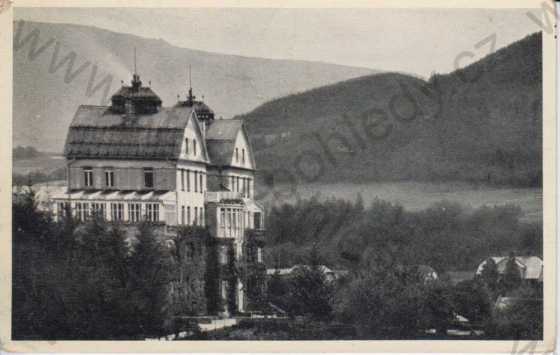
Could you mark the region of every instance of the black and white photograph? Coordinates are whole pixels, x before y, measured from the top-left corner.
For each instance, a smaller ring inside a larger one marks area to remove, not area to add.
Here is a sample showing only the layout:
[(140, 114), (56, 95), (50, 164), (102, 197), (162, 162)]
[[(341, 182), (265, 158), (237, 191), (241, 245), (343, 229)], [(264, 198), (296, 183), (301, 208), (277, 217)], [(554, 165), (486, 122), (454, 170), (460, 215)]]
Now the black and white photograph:
[(557, 13), (553, 1), (527, 1), (508, 8), (505, 2), (474, 7), (460, 1), (450, 6), (392, 6), (390, 1), (355, 7), (350, 5), (322, 6), (320, 1), (305, 7), (290, 2), (267, 5), (219, 3), (166, 6), (148, 1), (143, 5), (82, 6), (77, 2), (25, 6), (16, 2), (0, 1), (9, 13), (10, 75), (11, 121), (6, 121), (6, 186), (12, 206), (2, 221), (12, 231), (2, 250), (8, 259), (9, 274), (1, 282), (11, 297), (5, 301), (9, 343), (84, 341), (143, 341), (147, 344), (176, 344), (178, 350), (222, 340), (233, 352), (235, 341), (336, 341), (349, 346), (354, 341), (372, 341), (368, 351), (377, 352), (375, 341), (401, 341), (416, 351), (431, 351), (414, 343), (502, 344), (512, 354), (537, 349), (553, 350), (555, 307), (555, 149), (554, 43)]

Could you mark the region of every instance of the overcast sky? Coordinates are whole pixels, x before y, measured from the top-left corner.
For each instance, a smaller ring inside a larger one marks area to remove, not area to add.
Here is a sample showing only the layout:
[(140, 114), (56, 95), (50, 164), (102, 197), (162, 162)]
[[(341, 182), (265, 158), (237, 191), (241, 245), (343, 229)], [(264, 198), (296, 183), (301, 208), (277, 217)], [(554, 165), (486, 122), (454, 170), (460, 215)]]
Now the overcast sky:
[[(49, 9), (17, 8), (15, 12), (16, 19), (89, 25), (115, 31), (153, 38), (161, 38), (177, 46), (214, 52), (257, 57), (310, 60), (371, 68), (381, 70), (413, 73), (424, 77), (433, 72), (445, 73), (453, 70), (455, 59), (460, 52), (471, 51), (478, 56), (474, 59), (488, 54), (489, 45), (474, 49), (477, 43), (495, 33), (497, 49), (539, 30), (538, 26), (526, 16), (526, 10), (474, 9), (463, 10), (449, 9), (269, 9), (147, 9), (103, 8), (77, 9), (65, 8)], [(466, 64), (468, 60), (461, 60), (460, 64)]]

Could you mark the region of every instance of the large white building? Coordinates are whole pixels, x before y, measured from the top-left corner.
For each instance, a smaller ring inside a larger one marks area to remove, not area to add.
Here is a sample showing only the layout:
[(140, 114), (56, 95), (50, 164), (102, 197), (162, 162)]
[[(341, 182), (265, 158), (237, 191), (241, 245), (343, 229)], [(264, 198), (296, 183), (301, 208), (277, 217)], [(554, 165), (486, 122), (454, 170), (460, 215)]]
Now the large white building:
[[(133, 225), (144, 220), (161, 226), (167, 234), (174, 234), (179, 226), (195, 225), (207, 227), (212, 237), (229, 242), (236, 260), (247, 260), (247, 247), (251, 245), (251, 262), (262, 263), (263, 232), (263, 210), (254, 200), (255, 161), (242, 120), (226, 119), (214, 119), (214, 113), (205, 103), (195, 100), (190, 88), (185, 101), (180, 101), (171, 107), (162, 107), (162, 101), (150, 87), (143, 86), (138, 75), (134, 74), (130, 86), (123, 86), (112, 98), (111, 106), (82, 105), (78, 109), (69, 128), (64, 151), (68, 169), (66, 190), (51, 196), (54, 215), (59, 217), (69, 210), (76, 219), (83, 221), (96, 214), (109, 221), (125, 225)], [(227, 293), (236, 289), (236, 311), (244, 311), (246, 307), (245, 293), (248, 281), (240, 278), (234, 282), (224, 279), (218, 287), (225, 299)]]

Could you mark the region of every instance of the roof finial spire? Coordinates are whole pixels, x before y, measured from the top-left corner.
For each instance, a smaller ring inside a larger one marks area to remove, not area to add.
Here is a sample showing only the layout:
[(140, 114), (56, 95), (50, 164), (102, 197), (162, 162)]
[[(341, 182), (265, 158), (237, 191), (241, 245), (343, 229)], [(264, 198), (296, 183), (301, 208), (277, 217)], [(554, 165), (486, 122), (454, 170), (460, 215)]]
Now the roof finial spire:
[(195, 96), (193, 95), (192, 88), (191, 66), (190, 64), (189, 64), (188, 68), (189, 86), (187, 101), (187, 104), (192, 106), (194, 102)]
[(137, 70), (136, 55), (136, 47), (134, 47), (134, 74), (137, 74)]
[(131, 83), (134, 90), (138, 90), (142, 83), (138, 74), (137, 73), (137, 68), (136, 51), (136, 47), (134, 47), (134, 69), (133, 78)]

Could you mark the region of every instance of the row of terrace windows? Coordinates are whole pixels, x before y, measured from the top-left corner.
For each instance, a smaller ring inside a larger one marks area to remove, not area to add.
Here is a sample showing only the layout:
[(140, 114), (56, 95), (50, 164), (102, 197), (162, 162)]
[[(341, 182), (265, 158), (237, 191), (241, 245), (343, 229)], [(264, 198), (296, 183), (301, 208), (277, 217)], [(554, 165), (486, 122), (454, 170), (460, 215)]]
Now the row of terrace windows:
[[(128, 203), (116, 202), (107, 203), (105, 202), (76, 202), (71, 212), (76, 219), (80, 221), (85, 221), (94, 216), (97, 216), (105, 220), (119, 222), (125, 222), (134, 223), (143, 221), (156, 222), (160, 222), (160, 207), (158, 203)], [(68, 210), (69, 206), (67, 202), (59, 202), (57, 206), (57, 214), (60, 216), (65, 216)], [(125, 215), (125, 206), (128, 212)]]
[(229, 208), (221, 207), (220, 210), (219, 222), (218, 223), (220, 231), (220, 235), (228, 238), (241, 236), (245, 229), (246, 223), (246, 218), (248, 219), (250, 213), (238, 208)]
[(191, 210), (191, 206), (181, 206), (180, 224), (185, 225), (198, 225), (205, 226), (205, 219), (204, 208), (195, 206)]
[[(105, 168), (104, 173), (104, 186), (107, 188), (112, 188), (116, 186), (115, 177), (115, 173), (113, 168)], [(144, 188), (150, 189), (154, 187), (154, 172), (153, 168), (143, 168), (144, 182)], [(83, 169), (84, 187), (92, 187), (94, 184), (93, 168), (89, 167), (84, 167)]]
[(181, 175), (181, 191), (186, 191), (190, 193), (191, 189), (195, 192), (203, 193), (206, 189), (206, 173), (200, 171), (184, 169), (180, 169)]

